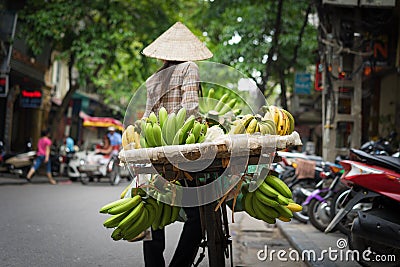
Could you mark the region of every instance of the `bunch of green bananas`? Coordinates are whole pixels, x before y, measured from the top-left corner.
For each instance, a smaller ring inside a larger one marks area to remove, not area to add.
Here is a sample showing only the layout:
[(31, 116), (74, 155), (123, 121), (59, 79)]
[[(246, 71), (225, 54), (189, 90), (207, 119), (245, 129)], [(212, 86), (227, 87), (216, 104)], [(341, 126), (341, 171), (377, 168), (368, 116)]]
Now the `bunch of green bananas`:
[(241, 199), (244, 210), (251, 216), (264, 221), (270, 224), (276, 223), (276, 219), (287, 222), (290, 221), (293, 216), (293, 212), (297, 212), (302, 210), (302, 206), (295, 203), (292, 199), (292, 192), (284, 182), (277, 177), (269, 174), (255, 191), (249, 193), (244, 186), (243, 189), (243, 198)]
[(141, 121), (141, 130), (140, 143), (141, 147), (154, 147), (170, 145), (175, 145), (199, 143), (204, 142), (207, 131), (207, 125), (204, 123), (197, 122), (193, 114), (186, 119), (186, 109), (182, 108), (176, 113), (170, 113), (169, 115), (163, 106), (159, 111), (158, 116), (153, 112), (150, 113), (149, 117)]
[(263, 108), (266, 112), (264, 116), (264, 119), (271, 120), (273, 121), (276, 127), (276, 133), (279, 135), (287, 135), (291, 134), (294, 130), (295, 125), (295, 121), (294, 118), (291, 113), (284, 109), (271, 105), (269, 106), (264, 106)]
[(272, 120), (266, 119), (257, 114), (255, 115), (250, 114), (246, 114), (243, 118), (235, 120), (233, 123), (233, 127), (231, 129), (231, 133), (236, 134), (245, 134), (243, 133), (252, 134), (258, 132), (259, 132), (263, 135), (268, 134), (275, 135), (276, 133), (276, 128), (274, 123)]
[(200, 100), (199, 107), (201, 113), (204, 114), (210, 113), (211, 114), (221, 116), (226, 114), (227, 112), (232, 111), (234, 115), (238, 115), (241, 113), (241, 109), (237, 108), (234, 108), (238, 102), (238, 99), (227, 93), (223, 94), (221, 98), (218, 101), (215, 97), (215, 92), (214, 88), (210, 88), (208, 92), (207, 96)]
[[(123, 239), (124, 240), (133, 240), (144, 231), (151, 226), (154, 230), (161, 229), (167, 225), (176, 221), (179, 215), (180, 207), (176, 206), (171, 206), (167, 204), (160, 202), (149, 196), (141, 189), (136, 194), (126, 198), (122, 198), (105, 205), (100, 209), (100, 213), (106, 213), (112, 215), (103, 222), (103, 226), (107, 228), (114, 228), (111, 237), (115, 241)], [(133, 194), (135, 189), (131, 190)]]

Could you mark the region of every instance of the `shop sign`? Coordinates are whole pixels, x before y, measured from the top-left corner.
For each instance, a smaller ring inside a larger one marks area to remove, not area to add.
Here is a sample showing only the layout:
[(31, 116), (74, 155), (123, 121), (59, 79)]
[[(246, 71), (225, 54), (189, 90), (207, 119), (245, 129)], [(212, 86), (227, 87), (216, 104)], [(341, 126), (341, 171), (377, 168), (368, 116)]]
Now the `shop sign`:
[(312, 85), (311, 74), (309, 73), (296, 73), (295, 76), (295, 94), (304, 94), (309, 95), (311, 92)]
[(38, 108), (41, 106), (42, 100), (42, 91), (39, 89), (34, 90), (22, 89), (21, 91), (20, 102), (20, 106), (23, 108)]

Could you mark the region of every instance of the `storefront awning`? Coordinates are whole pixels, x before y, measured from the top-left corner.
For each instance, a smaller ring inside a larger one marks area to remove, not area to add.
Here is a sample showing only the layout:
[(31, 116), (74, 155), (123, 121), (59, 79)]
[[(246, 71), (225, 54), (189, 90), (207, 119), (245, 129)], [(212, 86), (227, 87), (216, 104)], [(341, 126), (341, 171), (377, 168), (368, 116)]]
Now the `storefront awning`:
[(114, 127), (118, 130), (123, 131), (124, 129), (122, 122), (113, 118), (105, 117), (92, 117), (81, 111), (78, 116), (83, 119), (83, 126), (88, 127), (99, 127), (106, 128), (112, 126)]

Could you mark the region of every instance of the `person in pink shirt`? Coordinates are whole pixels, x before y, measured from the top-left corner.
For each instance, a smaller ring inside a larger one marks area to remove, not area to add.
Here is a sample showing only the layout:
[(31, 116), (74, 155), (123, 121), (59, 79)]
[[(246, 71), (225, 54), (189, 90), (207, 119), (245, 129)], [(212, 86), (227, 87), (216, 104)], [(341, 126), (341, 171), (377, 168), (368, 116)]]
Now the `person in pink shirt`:
[(56, 181), (53, 179), (51, 171), (50, 150), (52, 143), (51, 139), (49, 137), (49, 131), (45, 129), (42, 133), (41, 137), (38, 142), (37, 149), (37, 153), (36, 158), (34, 164), (28, 173), (26, 179), (30, 182), (33, 175), (39, 168), (43, 162), (46, 164), (46, 174), (51, 184), (56, 184)]

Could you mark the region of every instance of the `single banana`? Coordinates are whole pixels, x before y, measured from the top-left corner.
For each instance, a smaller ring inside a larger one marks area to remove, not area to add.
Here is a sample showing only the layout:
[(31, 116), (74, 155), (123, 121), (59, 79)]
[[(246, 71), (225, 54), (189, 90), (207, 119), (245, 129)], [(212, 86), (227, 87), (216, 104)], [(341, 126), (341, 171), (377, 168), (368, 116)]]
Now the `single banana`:
[(197, 143), (203, 143), (205, 141), (206, 137), (203, 133), (201, 133), (197, 141)]
[(276, 218), (284, 222), (290, 222), (291, 220), (291, 218), (289, 218), (282, 216), (278, 216), (280, 217)]
[(287, 116), (289, 120), (289, 129), (287, 133), (287, 134), (291, 134), (294, 130), (295, 125), (295, 121), (293, 115), (291, 113), (284, 109), (281, 109)]
[(139, 215), (143, 212), (144, 208), (144, 206), (143, 202), (140, 202), (119, 224), (118, 227), (125, 229), (128, 227), (139, 218)]
[(120, 228), (115, 228), (111, 235), (111, 238), (115, 241), (121, 240), (123, 237), (122, 233), (122, 229)]
[(156, 114), (153, 112), (152, 111), (149, 115), (148, 120), (149, 122), (154, 123), (158, 123), (158, 120)]
[(148, 220), (148, 210), (143, 207), (143, 211), (139, 214), (138, 215), (138, 219), (129, 226), (128, 228), (124, 229), (122, 228), (123, 239), (128, 240), (128, 241), (133, 239), (138, 236), (141, 232), (145, 230), (146, 223)]
[(245, 133), (246, 129), (244, 125), (244, 122), (241, 120), (240, 120), (237, 125), (233, 128), (233, 134), (241, 134)]
[(269, 134), (274, 135), (276, 135), (277, 134), (276, 129), (277, 128), (273, 120), (263, 120), (263, 124), (267, 125), (267, 126), (269, 130)]
[(208, 128), (208, 127), (206, 123), (201, 123), (201, 133), (205, 135), (207, 134)]
[(102, 213), (108, 213), (108, 210), (118, 205), (124, 204), (125, 203), (131, 200), (129, 198), (125, 198), (123, 199), (119, 199), (107, 204), (102, 207), (101, 207), (99, 212)]
[(149, 146), (150, 147), (154, 147), (156, 146), (156, 142), (154, 136), (152, 123), (148, 123), (146, 124), (145, 133), (145, 137), (146, 141)]
[(161, 128), (163, 128), (165, 122), (168, 116), (167, 109), (166, 111), (165, 107), (161, 107), (159, 110), (158, 114), (158, 118), (159, 122)]
[(139, 195), (137, 195), (129, 199), (129, 201), (120, 205), (118, 205), (108, 210), (108, 213), (114, 215), (122, 213), (135, 207), (141, 202), (141, 196)]
[(127, 139), (127, 131), (125, 130), (122, 135), (122, 146), (126, 151), (129, 147), (128, 146), (129, 143)]
[(135, 144), (135, 149), (141, 148), (140, 141), (140, 134), (135, 131), (134, 131), (133, 135)]
[(154, 124), (152, 129), (153, 131), (153, 136), (155, 144), (156, 147), (161, 146), (162, 146), (162, 135), (161, 128), (158, 124)]
[(220, 112), (220, 111), (224, 106), (229, 98), (229, 94), (227, 93), (225, 93), (220, 99), (214, 109), (215, 111)]
[(187, 118), (183, 126), (181, 127), (183, 136), (182, 139), (184, 139), (180, 142), (183, 143), (186, 139), (190, 130), (192, 130), (195, 121), (195, 117), (196, 116), (192, 115), (188, 118)]
[(130, 184), (127, 184), (129, 185), (125, 187), (123, 191), (122, 191), (120, 195), (120, 199), (124, 199), (126, 194), (128, 191), (130, 187)]
[(196, 139), (193, 133), (190, 133), (185, 142), (185, 144), (194, 144), (196, 140)]
[(195, 138), (195, 141), (198, 140), (199, 137), (201, 132), (201, 127), (202, 129), (200, 122), (196, 121), (195, 120), (192, 132)]
[(289, 117), (287, 115), (283, 110), (284, 109), (279, 109), (280, 114), (281, 112), (281, 117), (282, 117), (284, 122), (283, 123), (283, 127), (284, 125), (282, 135), (287, 135), (289, 131), (290, 125)]
[(276, 197), (276, 201), (277, 200), (279, 204), (286, 206), (289, 204), (289, 200), (284, 196), (280, 194)]
[(257, 119), (253, 118), (248, 125), (246, 129), (246, 133), (250, 134), (254, 133), (257, 125), (258, 124)]
[(253, 198), (253, 203), (254, 207), (257, 207), (259, 211), (260, 211), (266, 216), (272, 218), (276, 218), (280, 215), (279, 214), (276, 210), (269, 206), (264, 204), (264, 203), (258, 200), (258, 198)]
[(213, 107), (214, 100), (215, 102), (214, 98), (215, 92), (214, 88), (210, 88), (210, 90), (208, 92), (207, 98), (207, 102), (206, 107), (207, 105), (207, 111), (211, 110), (215, 107)]
[(247, 128), (250, 122), (255, 118), (254, 115), (250, 114), (246, 114), (242, 120), (243, 120), (243, 124), (245, 128)]
[(255, 218), (256, 215), (253, 207), (253, 203), (254, 193), (251, 193), (251, 192), (244, 195), (244, 199), (241, 200), (244, 202), (244, 207), (247, 213), (251, 216)]
[(289, 202), (289, 205), (288, 203), (287, 208), (293, 212), (298, 212), (302, 211), (302, 206), (298, 204), (293, 202)]
[(271, 207), (275, 207), (280, 205), (276, 200), (266, 196), (259, 190), (255, 190), (254, 193), (256, 198), (260, 201), (266, 205), (270, 206)]
[(279, 205), (273, 208), (276, 209), (280, 215), (281, 216), (283, 216), (287, 218), (292, 218), (293, 216), (293, 215), (292, 211), (287, 208), (288, 207), (281, 205)]
[(178, 130), (175, 135), (173, 140), (172, 145), (177, 145), (182, 144), (183, 136), (183, 134), (182, 129), (178, 129)]
[(285, 185), (287, 184), (277, 177), (272, 175), (268, 175), (265, 180), (266, 184), (267, 183), (281, 194), (287, 198), (292, 198), (292, 193), (290, 189), (287, 185)]
[(275, 218), (270, 217), (266, 215), (263, 211), (261, 206), (258, 205), (258, 202), (256, 197), (254, 200), (253, 198), (253, 206), (256, 216), (256, 218), (260, 219), (270, 224), (275, 224), (276, 222)]
[(280, 194), (273, 188), (268, 184), (266, 182), (262, 182), (258, 188), (263, 194), (269, 197), (275, 198), (276, 197)]
[(141, 135), (140, 138), (140, 146), (141, 148), (145, 148), (149, 147), (144, 136)]
[(186, 117), (186, 109), (187, 108), (183, 107), (176, 113), (176, 128), (179, 129), (182, 127), (185, 121)]
[(129, 214), (130, 210), (126, 210), (128, 211), (122, 212), (122, 213), (111, 216), (108, 218), (103, 222), (103, 226), (107, 228), (112, 228), (117, 227), (122, 220)]
[(238, 99), (234, 98), (230, 100), (227, 104), (223, 106), (219, 112), (219, 115), (223, 115), (227, 113), (228, 111), (232, 110), (235, 105), (236, 105), (237, 101), (237, 100)]

